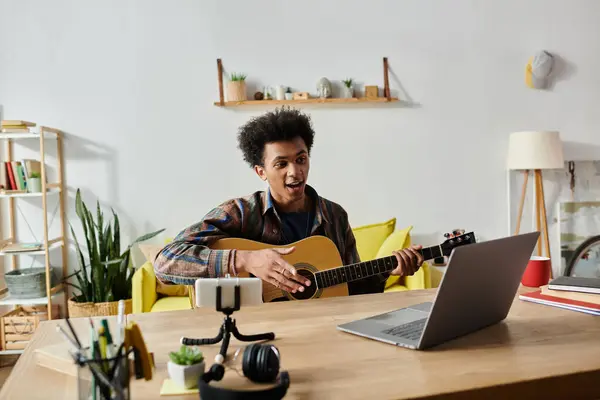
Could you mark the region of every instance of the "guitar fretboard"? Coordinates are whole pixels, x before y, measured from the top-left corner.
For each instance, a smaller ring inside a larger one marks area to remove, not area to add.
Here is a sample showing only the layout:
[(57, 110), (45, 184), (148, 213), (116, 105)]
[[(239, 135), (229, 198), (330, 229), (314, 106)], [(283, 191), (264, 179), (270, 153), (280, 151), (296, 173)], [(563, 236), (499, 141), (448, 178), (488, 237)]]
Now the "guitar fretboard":
[[(398, 263), (396, 257), (392, 255), (374, 260), (366, 261), (321, 271), (315, 273), (316, 282), (319, 288), (325, 288), (370, 277), (382, 273), (391, 271), (397, 267)], [(425, 260), (430, 260), (439, 257), (443, 255), (442, 247), (439, 245), (426, 248), (422, 248), (419, 252)]]

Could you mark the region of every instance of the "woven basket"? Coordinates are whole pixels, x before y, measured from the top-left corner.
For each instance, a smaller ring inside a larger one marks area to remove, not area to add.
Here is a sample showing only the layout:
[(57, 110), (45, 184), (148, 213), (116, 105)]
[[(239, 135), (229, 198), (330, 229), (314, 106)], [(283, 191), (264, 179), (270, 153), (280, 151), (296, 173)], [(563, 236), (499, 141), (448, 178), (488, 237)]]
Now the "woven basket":
[[(68, 300), (68, 308), (69, 318), (99, 316), (105, 316), (118, 315), (118, 301), (97, 303), (89, 302), (83, 303), (75, 302), (72, 298)], [(132, 314), (132, 299), (128, 299), (124, 300), (125, 306), (125, 314)]]
[[(12, 298), (19, 299), (39, 298), (47, 295), (46, 286), (46, 271), (45, 267), (35, 267), (33, 268), (26, 268), (13, 270), (5, 274), (5, 279), (8, 290)], [(56, 285), (56, 277), (52, 268), (50, 271), (50, 276), (51, 286)]]

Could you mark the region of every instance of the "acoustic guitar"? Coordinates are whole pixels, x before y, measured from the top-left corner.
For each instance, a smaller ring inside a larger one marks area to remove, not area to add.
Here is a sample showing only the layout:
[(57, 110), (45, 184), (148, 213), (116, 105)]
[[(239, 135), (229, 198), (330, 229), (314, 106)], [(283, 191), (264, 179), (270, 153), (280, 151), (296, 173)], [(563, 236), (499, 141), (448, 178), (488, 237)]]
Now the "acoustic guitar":
[[(305, 288), (304, 292), (291, 293), (278, 288), (270, 283), (263, 281), (263, 302), (269, 302), (284, 297), (290, 300), (300, 300), (349, 295), (347, 283), (396, 269), (398, 262), (394, 255), (348, 265), (344, 265), (336, 246), (328, 237), (316, 235), (287, 245), (272, 245), (246, 239), (234, 238), (225, 238), (217, 241), (209, 248), (218, 249), (256, 250), (279, 248), (295, 247), (295, 251), (282, 257), (296, 268), (297, 272), (311, 281), (311, 285)], [(476, 243), (474, 232), (470, 232), (450, 238), (436, 246), (422, 248), (420, 252), (425, 261), (444, 256), (448, 256), (455, 247)], [(240, 276), (249, 276), (249, 274), (241, 273)]]

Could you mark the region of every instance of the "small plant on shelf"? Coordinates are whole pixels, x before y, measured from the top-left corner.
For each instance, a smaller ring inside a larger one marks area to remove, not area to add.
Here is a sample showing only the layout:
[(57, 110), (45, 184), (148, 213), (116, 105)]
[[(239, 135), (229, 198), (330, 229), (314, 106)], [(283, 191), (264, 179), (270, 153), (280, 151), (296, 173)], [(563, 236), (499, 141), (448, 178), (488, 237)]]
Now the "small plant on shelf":
[(28, 192), (33, 193), (39, 193), (42, 191), (41, 178), (41, 173), (37, 172), (32, 172), (29, 178), (27, 178), (27, 188)]
[(202, 352), (197, 347), (182, 345), (178, 352), (170, 352), (169, 355), (170, 360), (167, 366), (169, 376), (178, 386), (190, 389), (197, 387), (198, 379), (204, 373), (205, 367), (204, 357)]
[(246, 74), (236, 73), (232, 73), (230, 76), (230, 81), (245, 81), (247, 76)]
[(287, 89), (285, 93), (285, 99), (288, 100), (292, 100), (293, 98), (293, 94), (290, 87), (287, 87)]
[(353, 84), (354, 82), (352, 78), (348, 78), (342, 81), (344, 85), (342, 89), (342, 97), (345, 98), (350, 98), (354, 97), (354, 91)]
[(232, 73), (230, 76), (230, 80), (227, 85), (227, 101), (243, 101), (247, 100), (246, 89), (246, 79), (247, 75), (239, 73)]

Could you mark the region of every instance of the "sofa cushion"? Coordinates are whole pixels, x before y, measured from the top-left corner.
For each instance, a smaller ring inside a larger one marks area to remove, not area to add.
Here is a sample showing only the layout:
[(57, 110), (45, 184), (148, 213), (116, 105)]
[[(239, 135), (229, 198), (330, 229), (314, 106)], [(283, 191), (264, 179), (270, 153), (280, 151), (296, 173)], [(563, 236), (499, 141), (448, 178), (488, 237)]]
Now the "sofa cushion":
[(132, 278), (132, 293), (141, 293), (141, 298), (138, 296), (132, 296), (132, 313), (138, 313), (149, 312), (152, 306), (156, 301), (157, 297), (156, 286), (157, 281), (154, 272), (153, 266), (150, 262), (146, 262), (135, 272)]
[[(164, 283), (157, 279), (156, 284), (155, 291), (159, 294), (165, 296), (188, 296), (188, 287), (185, 285), (168, 284)], [(140, 250), (144, 255), (146, 261), (153, 264), (156, 257), (161, 250), (164, 246), (153, 244), (139, 244), (138, 246)]]
[(156, 301), (154, 305), (151, 310), (151, 312), (157, 312), (168, 311), (181, 310), (192, 309), (189, 296), (174, 296), (172, 297), (164, 297)]
[[(409, 226), (400, 230), (396, 230), (387, 237), (376, 253), (375, 258), (380, 258), (392, 255), (393, 251), (409, 247), (411, 243), (410, 231), (412, 230), (413, 226)], [(390, 276), (386, 282), (386, 289), (396, 284), (399, 279), (399, 276)]]
[(396, 223), (396, 218), (392, 218), (392, 219), (382, 222), (357, 227), (352, 229), (357, 244), (357, 248), (361, 261), (366, 261), (374, 259), (381, 246), (389, 235), (394, 231)]

